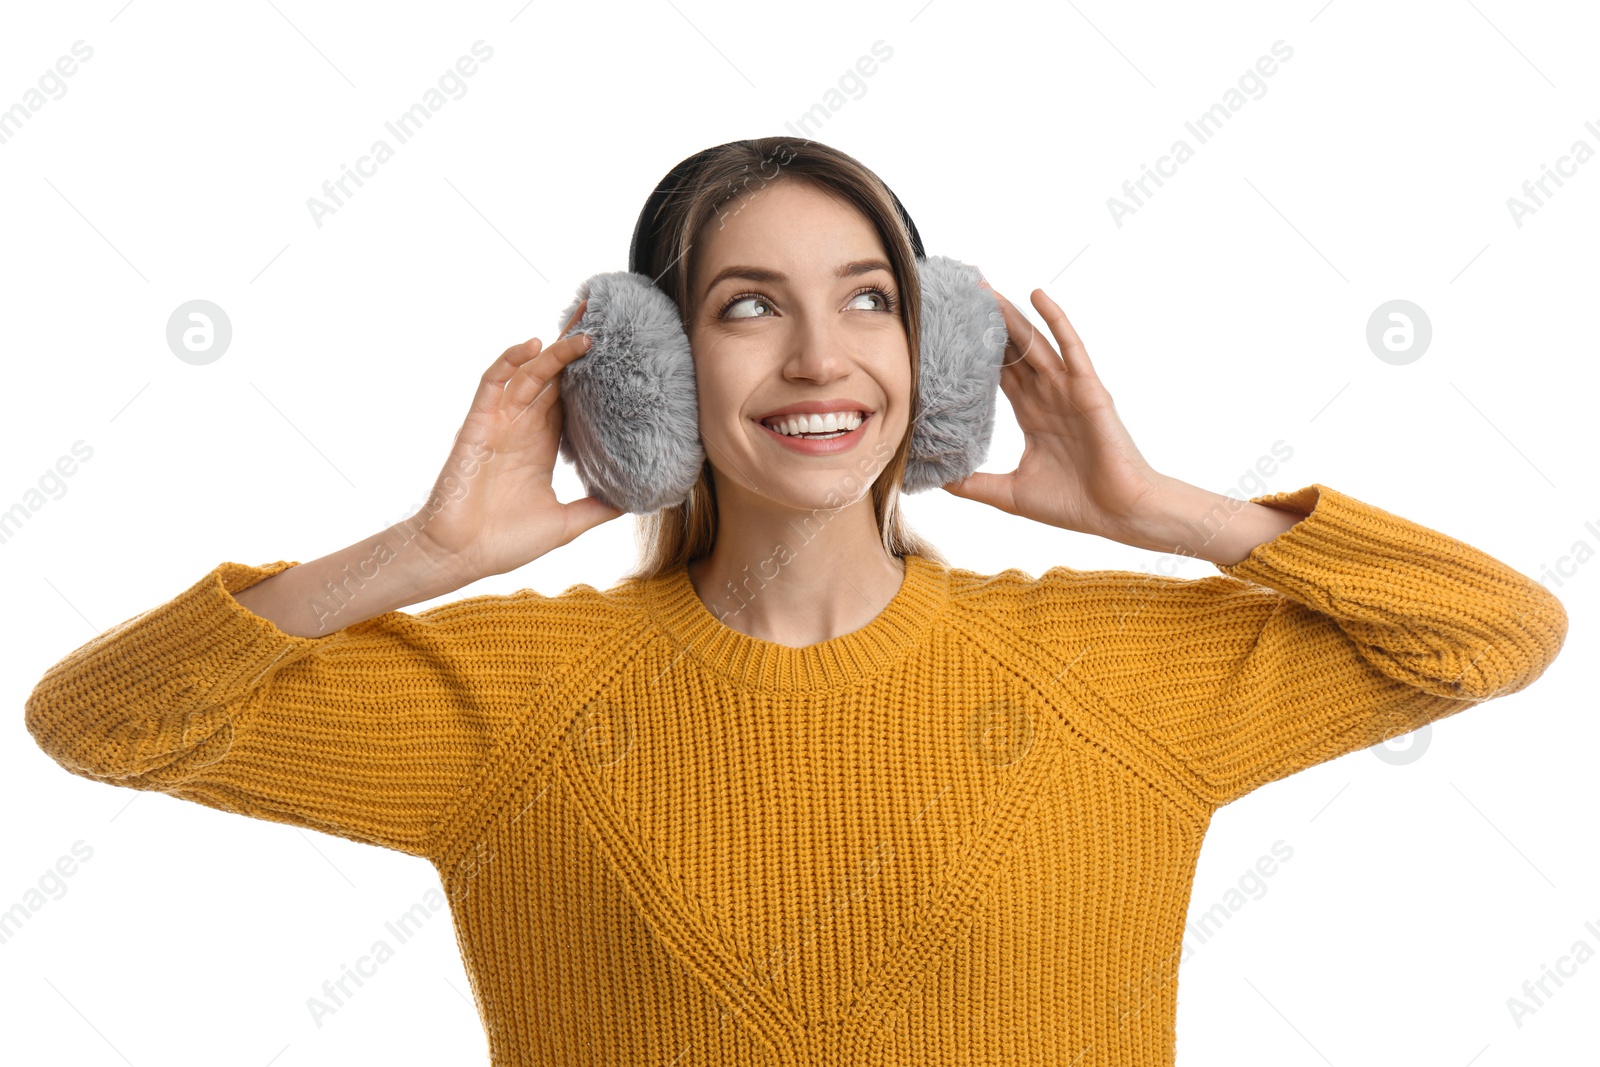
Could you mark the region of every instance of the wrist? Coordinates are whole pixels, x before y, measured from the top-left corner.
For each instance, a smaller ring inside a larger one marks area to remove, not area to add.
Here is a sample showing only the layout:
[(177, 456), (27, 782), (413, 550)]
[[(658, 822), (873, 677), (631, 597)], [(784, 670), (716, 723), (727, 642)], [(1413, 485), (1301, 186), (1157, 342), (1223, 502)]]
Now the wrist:
[(1174, 552), (1195, 539), (1195, 532), (1189, 528), (1185, 516), (1196, 508), (1197, 500), (1192, 494), (1195, 487), (1166, 475), (1152, 474), (1151, 479), (1153, 487), (1130, 513), (1123, 517), (1116, 530), (1107, 536), (1132, 547), (1161, 552)]
[(1127, 528), (1124, 543), (1154, 551), (1193, 556), (1220, 565), (1232, 565), (1244, 561), (1255, 547), (1285, 531), (1303, 516), (1215, 492), (1166, 476), (1159, 476), (1158, 486)]
[(443, 548), (427, 534), (425, 527), (429, 516), (422, 511), (409, 519), (390, 528), (400, 556), (405, 557), (402, 569), (407, 583), (420, 590), (428, 590), (428, 598), (444, 595), (484, 578), (461, 554)]

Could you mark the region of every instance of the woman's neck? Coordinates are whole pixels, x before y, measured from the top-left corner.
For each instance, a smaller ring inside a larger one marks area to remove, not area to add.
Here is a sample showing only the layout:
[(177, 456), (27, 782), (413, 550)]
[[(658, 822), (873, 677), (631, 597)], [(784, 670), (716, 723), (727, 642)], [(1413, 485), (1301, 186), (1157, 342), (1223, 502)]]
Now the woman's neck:
[(899, 592), (905, 573), (905, 561), (889, 554), (881, 542), (870, 493), (855, 503), (838, 510), (745, 516), (747, 521), (729, 521), (729, 515), (720, 514), (716, 541), (709, 555), (688, 563), (688, 575), (697, 595), (723, 624), (749, 636), (792, 647), (804, 647), (852, 632), (873, 621)]

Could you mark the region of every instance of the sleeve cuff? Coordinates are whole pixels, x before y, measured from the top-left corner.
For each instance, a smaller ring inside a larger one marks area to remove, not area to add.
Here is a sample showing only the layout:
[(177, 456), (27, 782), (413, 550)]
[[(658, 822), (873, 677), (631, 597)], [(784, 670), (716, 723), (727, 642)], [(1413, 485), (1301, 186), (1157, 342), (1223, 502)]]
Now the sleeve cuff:
[(269, 620), (246, 609), (232, 595), (299, 564), (295, 561), (279, 561), (257, 566), (224, 561), (176, 598), (170, 608), (188, 623), (188, 636), (198, 644), (189, 660), (192, 679), (205, 693), (215, 690), (234, 692), (254, 687), (271, 668), (297, 659), (335, 635), (310, 638), (286, 634)]
[(1302, 515), (1299, 522), (1254, 548), (1240, 563), (1216, 566), (1226, 575), (1269, 587), (1339, 621), (1349, 634), (1371, 647), (1394, 651), (1407, 632), (1424, 645), (1424, 636), (1448, 633), (1472, 655), (1457, 677), (1470, 697), (1481, 698), (1519, 689), (1539, 676), (1563, 646), (1569, 622), (1558, 598), (1534, 580), (1469, 544), (1322, 485), (1316, 483), (1298, 490), (1253, 497), (1251, 502)]

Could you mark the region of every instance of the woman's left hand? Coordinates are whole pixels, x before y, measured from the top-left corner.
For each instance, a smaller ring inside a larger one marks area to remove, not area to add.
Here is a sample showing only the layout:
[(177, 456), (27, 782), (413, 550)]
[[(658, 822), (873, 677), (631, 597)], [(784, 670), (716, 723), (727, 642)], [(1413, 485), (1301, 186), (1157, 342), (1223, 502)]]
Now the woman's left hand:
[(1095, 373), (1084, 346), (1061, 308), (1039, 288), (1030, 295), (1066, 357), (1056, 351), (1016, 307), (996, 291), (1008, 334), (1000, 383), (1024, 434), (1024, 450), (1016, 469), (1006, 475), (980, 472), (942, 487), (953, 495), (986, 503), (1003, 511), (1066, 529), (1128, 541), (1140, 524), (1140, 516), (1155, 512), (1172, 480), (1154, 471), (1139, 451), (1116, 412), (1112, 398)]

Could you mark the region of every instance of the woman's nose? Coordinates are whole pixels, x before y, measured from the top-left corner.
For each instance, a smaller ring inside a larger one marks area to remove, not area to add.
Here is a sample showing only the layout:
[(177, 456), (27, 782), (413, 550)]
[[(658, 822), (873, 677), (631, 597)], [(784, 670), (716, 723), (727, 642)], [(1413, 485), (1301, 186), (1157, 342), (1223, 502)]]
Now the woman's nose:
[(792, 338), (790, 351), (786, 355), (784, 370), (787, 376), (823, 381), (831, 380), (843, 373), (848, 360), (845, 350), (846, 340), (841, 332), (827, 324), (808, 322), (801, 324)]

